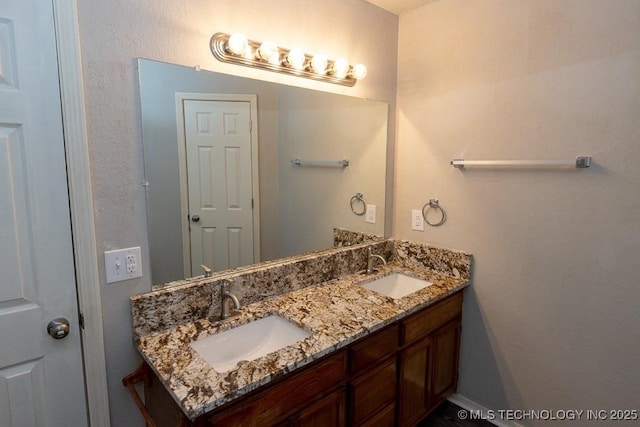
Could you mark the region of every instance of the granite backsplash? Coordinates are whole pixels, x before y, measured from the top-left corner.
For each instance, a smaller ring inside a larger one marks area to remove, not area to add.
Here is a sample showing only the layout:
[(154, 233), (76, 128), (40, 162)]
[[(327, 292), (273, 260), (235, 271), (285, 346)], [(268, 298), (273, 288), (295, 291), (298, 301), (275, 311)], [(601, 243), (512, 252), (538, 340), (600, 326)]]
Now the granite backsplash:
[[(200, 277), (170, 283), (155, 291), (131, 297), (131, 307), (134, 339), (147, 335), (160, 332), (201, 319), (220, 316), (220, 286), (223, 281), (231, 281), (231, 290), (243, 306), (272, 297), (326, 282), (366, 269), (368, 248), (372, 247), (373, 253), (381, 255), (386, 259), (402, 266), (413, 267), (424, 267), (451, 277), (470, 279), (471, 255), (464, 252), (401, 240), (390, 239), (381, 241), (363, 243), (294, 256), (217, 273), (208, 278)], [(351, 238), (359, 239), (354, 233)]]

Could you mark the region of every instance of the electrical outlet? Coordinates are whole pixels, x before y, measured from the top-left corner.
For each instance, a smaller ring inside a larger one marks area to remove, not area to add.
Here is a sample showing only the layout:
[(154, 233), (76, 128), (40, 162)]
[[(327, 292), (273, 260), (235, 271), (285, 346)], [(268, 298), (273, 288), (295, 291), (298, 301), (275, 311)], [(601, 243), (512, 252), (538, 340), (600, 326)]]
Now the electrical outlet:
[(369, 223), (375, 224), (376, 222), (376, 205), (372, 205), (368, 204), (366, 206), (366, 222)]
[(109, 251), (104, 252), (105, 260), (105, 267), (107, 283), (111, 283), (142, 277), (141, 254), (140, 247), (129, 248)]
[(133, 274), (136, 272), (137, 268), (137, 264), (132, 262), (133, 263), (126, 263), (126, 272), (129, 274)]
[(412, 230), (420, 231), (424, 231), (424, 219), (422, 215), (422, 211), (420, 210), (412, 210), (411, 222), (411, 226)]

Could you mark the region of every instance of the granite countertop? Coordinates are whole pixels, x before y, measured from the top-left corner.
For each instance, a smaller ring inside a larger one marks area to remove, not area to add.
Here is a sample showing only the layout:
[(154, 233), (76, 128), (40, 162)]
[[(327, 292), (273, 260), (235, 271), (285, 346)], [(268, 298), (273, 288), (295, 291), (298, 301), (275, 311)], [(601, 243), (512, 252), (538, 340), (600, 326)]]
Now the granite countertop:
[[(374, 275), (352, 274), (244, 306), (232, 317), (222, 322), (215, 318), (206, 318), (182, 324), (168, 330), (137, 337), (136, 344), (140, 353), (188, 417), (192, 420), (227, 402), (295, 369), (306, 365), (418, 310), (460, 290), (468, 285), (468, 278), (450, 276), (423, 267), (403, 265), (393, 262), (382, 267)], [(311, 336), (295, 344), (250, 362), (242, 362), (233, 370), (223, 373), (217, 372), (189, 346), (191, 342), (272, 314), (276, 314), (311, 332)], [(392, 273), (399, 272), (432, 282), (432, 285), (400, 299), (394, 300), (357, 285)]]

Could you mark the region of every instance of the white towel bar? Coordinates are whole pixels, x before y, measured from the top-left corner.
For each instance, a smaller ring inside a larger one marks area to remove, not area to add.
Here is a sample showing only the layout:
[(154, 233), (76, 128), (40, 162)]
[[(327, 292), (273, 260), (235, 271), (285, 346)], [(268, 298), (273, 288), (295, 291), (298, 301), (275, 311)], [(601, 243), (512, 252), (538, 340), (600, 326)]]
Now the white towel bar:
[(577, 168), (586, 168), (590, 167), (592, 158), (587, 156), (580, 156), (573, 160), (474, 160), (454, 159), (449, 163), (453, 166), (460, 169), (466, 166), (573, 166)]
[(295, 159), (290, 161), (292, 165), (303, 166), (328, 167), (345, 167), (349, 166), (349, 160), (345, 159), (341, 160), (309, 160)]

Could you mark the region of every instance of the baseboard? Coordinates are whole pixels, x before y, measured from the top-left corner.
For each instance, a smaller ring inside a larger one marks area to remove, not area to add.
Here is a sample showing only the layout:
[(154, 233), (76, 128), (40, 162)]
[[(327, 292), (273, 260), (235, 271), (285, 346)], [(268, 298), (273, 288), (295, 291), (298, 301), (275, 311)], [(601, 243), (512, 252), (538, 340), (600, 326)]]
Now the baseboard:
[(512, 421), (499, 419), (487, 419), (492, 417), (488, 416), (495, 412), (459, 394), (454, 394), (448, 398), (450, 402), (464, 409), (480, 416), (480, 414), (486, 414), (487, 416), (485, 420), (499, 427), (522, 427), (521, 425)]

